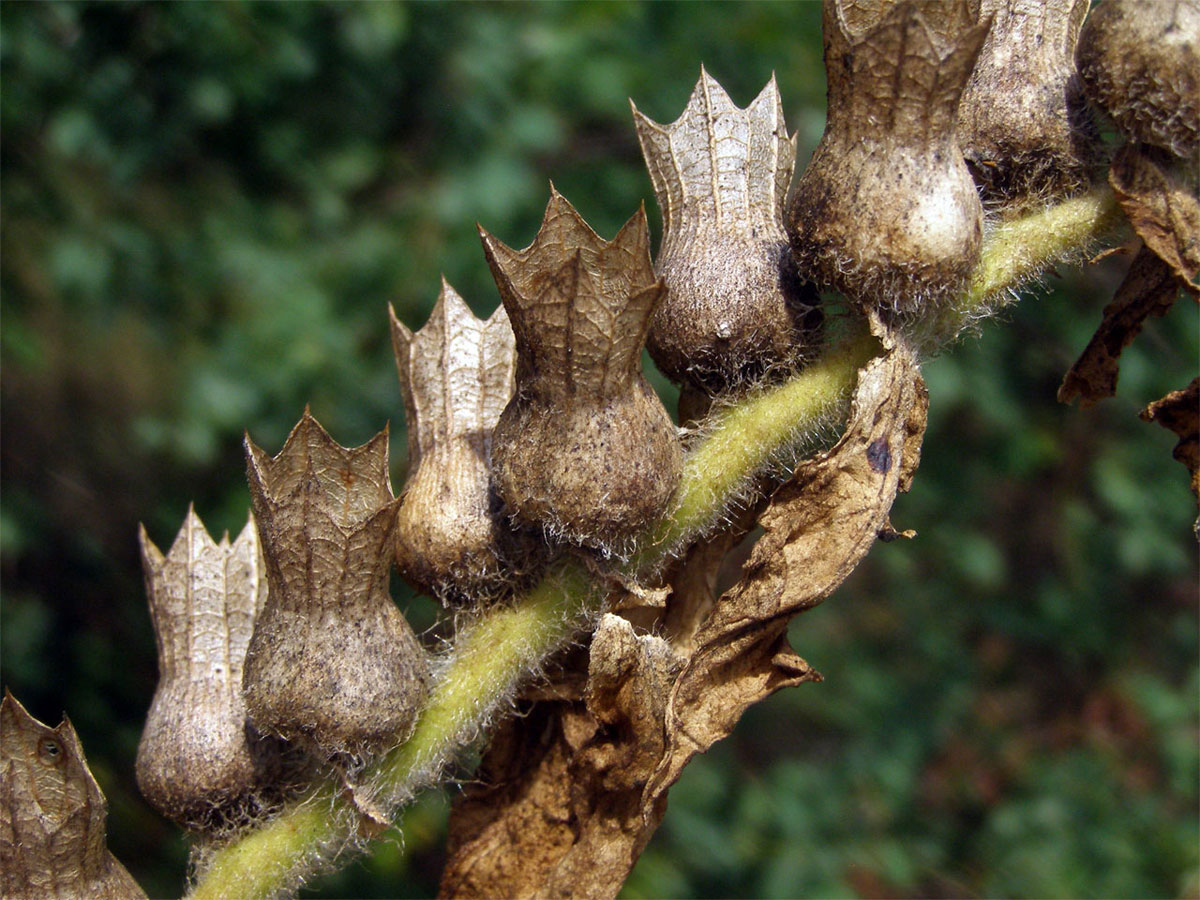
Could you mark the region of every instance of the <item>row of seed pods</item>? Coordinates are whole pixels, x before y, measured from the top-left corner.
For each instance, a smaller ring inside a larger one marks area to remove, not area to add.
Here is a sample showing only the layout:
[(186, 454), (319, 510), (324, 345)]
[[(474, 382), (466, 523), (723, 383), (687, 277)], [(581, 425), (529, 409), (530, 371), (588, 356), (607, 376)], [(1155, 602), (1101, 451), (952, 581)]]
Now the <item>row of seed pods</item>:
[(693, 391), (714, 395), (797, 369), (821, 326), (817, 289), (836, 288), (853, 304), (894, 316), (899, 323), (959, 294), (979, 257), (985, 207), (1002, 217), (1086, 188), (1100, 154), (1073, 60), (1082, 62), (1083, 90), (1133, 136), (1186, 157), (1197, 148), (1197, 0), (1104, 0), (1085, 28), (1087, 2), (831, 0), (823, 16), (829, 107), (826, 130), (810, 164), (792, 189), (795, 152), (774, 81), (744, 110), (704, 71), (680, 119), (664, 127), (634, 109), (634, 122), (665, 224), (658, 259), (652, 264), (646, 217), (639, 210), (610, 242), (599, 237), (553, 187), (540, 230), (528, 248), (516, 251), (481, 228), (483, 247), (503, 304), (483, 322), (445, 282), (428, 324), (414, 334), (392, 314), (391, 330), (408, 424), (410, 472), (400, 499), (390, 488), (386, 431), (359, 449), (339, 446), (307, 412), (275, 457), (246, 440), (253, 517), (237, 540), (214, 542), (192, 511), (165, 556), (142, 534), (143, 558), (162, 676), (139, 749), (137, 773), (142, 790), (160, 811), (196, 830), (221, 829), (255, 814), (308, 756), (349, 770), (409, 733), (431, 678), (428, 657), (387, 591), (393, 562), (412, 585), (459, 609), (502, 600), (535, 577), (555, 552), (583, 552), (598, 563), (627, 556), (648, 524), (668, 513), (684, 460), (677, 429), (640, 371), (643, 346), (665, 374)]

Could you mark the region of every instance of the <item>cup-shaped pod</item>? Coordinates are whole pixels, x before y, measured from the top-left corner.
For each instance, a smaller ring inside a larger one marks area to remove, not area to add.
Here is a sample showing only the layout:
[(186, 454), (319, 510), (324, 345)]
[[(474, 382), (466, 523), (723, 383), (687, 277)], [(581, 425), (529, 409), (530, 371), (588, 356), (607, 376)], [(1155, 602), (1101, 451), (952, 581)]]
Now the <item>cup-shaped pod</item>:
[(503, 306), (486, 320), (477, 319), (454, 289), (443, 280), (441, 293), (426, 325), (414, 334), (390, 311), (391, 332), (408, 425), (409, 477), (402, 493), (396, 535), (396, 567), (410, 583), (450, 604), (498, 596), (516, 582), (530, 563), (535, 545), (510, 528), (491, 486), (492, 431), (515, 389), (516, 343)]
[(810, 163), (798, 181), (788, 216), (789, 237), (802, 275), (836, 289), (861, 306), (912, 312), (958, 295), (980, 256), (983, 207), (956, 140), (957, 107), (989, 26), (979, 22), (977, 6), (965, 0), (894, 3), (862, 0), (825, 0), (823, 20), (828, 97), (826, 129)]
[(6, 689), (0, 708), (0, 896), (10, 900), (44, 900), (48, 898), (95, 898), (101, 900), (147, 897), (121, 864), (109, 852), (106, 845), (107, 801), (89, 769), (76, 731), (66, 718), (53, 729), (34, 719)]
[(652, 317), (647, 344), (652, 359), (669, 378), (715, 391), (774, 368), (790, 367), (803, 351), (806, 335), (819, 324), (816, 292), (799, 278), (783, 226), (783, 206), (793, 175), (796, 139), (787, 135), (781, 100), (774, 77), (746, 109), (737, 108), (719, 83), (702, 68), (699, 80), (681, 116), (669, 126), (659, 125), (633, 107), (635, 127), (663, 218), (664, 233), (655, 268), (666, 290)]
[(428, 691), (428, 660), (414, 633), (389, 596), (388, 581), (393, 556), (398, 502), (393, 499), (388, 472), (388, 439), (386, 430), (361, 447), (348, 449), (336, 443), (307, 411), (277, 456), (271, 457), (246, 438), (250, 490), (270, 586), (267, 600), (257, 620), (245, 663), (244, 694), (251, 721), (261, 732), (309, 743), (325, 754), (367, 755), (399, 741), (408, 733)]
[(1063, 198), (1085, 187), (1098, 156), (1098, 133), (1091, 118), (1074, 65), (1075, 49), (1089, 4), (1087, 0), (981, 0), (981, 13), (992, 18), (992, 25), (959, 105), (958, 141), (986, 204), (1017, 212), (1037, 202)]
[(244, 662), (256, 619), (267, 593), (267, 581), (253, 518), (231, 545), (227, 534), (215, 543), (191, 507), (170, 551), (164, 556), (141, 528), (139, 536), (148, 600), (157, 643), (159, 680), (138, 748), (136, 774), (140, 790), (156, 810), (188, 827), (205, 830), (239, 819), (262, 789), (280, 774), (280, 745), (260, 736), (249, 723), (242, 692)]
[(1200, 2), (1196, 0), (1104, 0), (1088, 15), (1076, 52), (1076, 61), (1089, 99), (1101, 107), (1131, 140), (1155, 145), (1193, 162), (1200, 151)]
[(542, 225), (531, 246), (515, 251), (480, 228), (484, 249), (514, 332), (517, 350), (516, 393), (502, 413), (493, 436), (492, 457), (494, 482), (511, 515), (521, 524), (541, 528), (552, 537), (610, 554), (622, 552), (640, 529), (665, 511), (681, 474), (682, 454), (676, 427), (641, 373), (640, 359), (652, 313), (663, 289), (652, 268), (644, 208), (634, 215), (610, 243), (600, 238), (553, 187)]

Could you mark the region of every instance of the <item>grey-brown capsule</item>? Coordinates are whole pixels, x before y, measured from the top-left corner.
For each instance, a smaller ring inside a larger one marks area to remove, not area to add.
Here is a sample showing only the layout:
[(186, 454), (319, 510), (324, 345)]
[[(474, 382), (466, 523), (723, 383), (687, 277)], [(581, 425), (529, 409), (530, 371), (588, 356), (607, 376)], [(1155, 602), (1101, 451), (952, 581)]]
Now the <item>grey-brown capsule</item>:
[(657, 366), (677, 383), (687, 380), (708, 390), (718, 390), (770, 369), (792, 366), (803, 350), (806, 333), (819, 323), (815, 292), (799, 279), (783, 226), (783, 204), (792, 180), (796, 139), (787, 135), (780, 96), (773, 78), (746, 110), (736, 106), (718, 82), (704, 70), (682, 115), (667, 127), (654, 122), (633, 107), (635, 126), (663, 217), (664, 234), (655, 269), (666, 285), (665, 294), (652, 316), (647, 346)]
[(490, 484), (492, 433), (515, 388), (516, 344), (503, 306), (485, 321), (477, 319), (454, 289), (443, 280), (441, 293), (426, 325), (414, 334), (390, 312), (391, 332), (408, 425), (409, 475), (401, 499), (396, 535), (396, 562), (401, 573), (411, 584), (448, 602), (463, 602), (494, 596), (511, 587), (533, 555), (533, 543), (514, 533), (500, 510)]
[(965, 0), (890, 3), (859, 0), (827, 0), (824, 9), (825, 64), (828, 80), (828, 114), (825, 132), (794, 193), (788, 220), (789, 237), (802, 275), (832, 286), (860, 305), (908, 312), (957, 296), (978, 260), (982, 241), (982, 206), (954, 135), (958, 103), (988, 28), (978, 22), (978, 8)]
[(243, 667), (256, 616), (267, 594), (267, 583), (253, 518), (231, 545), (227, 535), (215, 543), (192, 508), (165, 557), (141, 528), (139, 535), (149, 606), (157, 640), (159, 680), (138, 748), (136, 774), (140, 791), (158, 811), (192, 829), (216, 828), (249, 812), (258, 792), (280, 773), (279, 745), (260, 736), (249, 724), (242, 695)]
[(957, 135), (965, 157), (986, 204), (1017, 213), (1034, 202), (1064, 198), (1086, 187), (1097, 158), (1098, 134), (1090, 116), (1074, 63), (1075, 48), (1088, 8), (1088, 0), (981, 0), (981, 15), (992, 17), (992, 25), (960, 102)]
[(562, 539), (608, 553), (619, 552), (640, 529), (665, 511), (682, 471), (682, 454), (675, 426), (641, 373), (640, 358), (650, 319), (663, 288), (652, 269), (644, 209), (637, 212), (610, 243), (600, 238), (554, 188), (540, 229), (531, 246), (516, 252), (480, 228), (485, 252), (513, 327), (518, 355), (516, 394), (501, 415), (493, 437), (492, 459), (495, 484), (513, 516), (522, 523), (543, 528)]
[(386, 430), (359, 448), (345, 448), (335, 442), (307, 411), (278, 455), (272, 458), (246, 438), (249, 484), (270, 584), (267, 601), (257, 620), (245, 663), (244, 694), (251, 720), (261, 732), (311, 742), (324, 753), (368, 754), (400, 740), (408, 733), (428, 692), (428, 661), (410, 626), (388, 595), (388, 580), (394, 549), (397, 502), (393, 499), (388, 473), (388, 439)]
[(105, 843), (107, 802), (89, 768), (76, 732), (66, 717), (54, 730), (33, 718), (7, 690), (0, 704), (0, 896), (8, 900), (32, 900), (94, 898), (98, 900), (145, 900), (145, 894), (123, 866), (110, 854)]
[(1103, 0), (1090, 14), (1083, 28), (1075, 58), (1089, 99), (1099, 105), (1131, 140), (1152, 144), (1193, 162), (1200, 151), (1200, 3), (1195, 0)]

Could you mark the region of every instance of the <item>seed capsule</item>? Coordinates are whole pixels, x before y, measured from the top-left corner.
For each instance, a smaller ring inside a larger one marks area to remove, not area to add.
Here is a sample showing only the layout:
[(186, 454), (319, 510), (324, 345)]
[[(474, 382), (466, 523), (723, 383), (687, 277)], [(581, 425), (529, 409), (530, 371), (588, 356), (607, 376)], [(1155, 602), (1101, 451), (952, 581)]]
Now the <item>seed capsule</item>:
[(250, 491), (271, 589), (251, 639), (246, 659), (244, 695), (251, 720), (261, 732), (314, 743), (322, 753), (361, 755), (377, 751), (404, 738), (427, 694), (428, 661), (413, 632), (387, 593), (398, 503), (393, 499), (388, 473), (388, 439), (386, 430), (361, 447), (350, 449), (335, 443), (307, 411), (277, 456), (270, 457), (246, 438)]
[(139, 534), (148, 598), (157, 641), (160, 678), (138, 749), (136, 772), (138, 785), (146, 799), (164, 815), (194, 829), (207, 830), (239, 817), (241, 811), (279, 772), (279, 747), (250, 727), (242, 694), (243, 667), (256, 616), (268, 591), (253, 518), (231, 546), (226, 535), (216, 544), (192, 508), (166, 557), (149, 539), (143, 527)]
[(517, 350), (516, 394), (503, 411), (493, 436), (492, 460), (496, 487), (514, 517), (521, 523), (542, 528), (556, 537), (610, 554), (620, 553), (637, 531), (665, 510), (682, 471), (682, 454), (675, 426), (640, 371), (640, 358), (651, 316), (663, 289), (652, 269), (644, 209), (637, 212), (610, 243), (601, 239), (554, 188), (535, 242), (522, 251), (513, 250), (480, 228), (484, 249), (514, 330)]
[(1197, 0), (1104, 0), (1089, 15), (1080, 37), (1076, 60), (1088, 97), (1100, 106), (1131, 140), (1152, 144), (1193, 162), (1200, 151), (1200, 4)]
[(45, 900), (49, 898), (111, 900), (147, 897), (127, 871), (109, 852), (105, 842), (107, 802), (89, 768), (75, 729), (66, 718), (53, 730), (32, 717), (7, 690), (0, 704), (0, 895), (8, 900)]
[(828, 80), (828, 114), (825, 132), (810, 164), (798, 182), (790, 210), (789, 235), (802, 275), (832, 286), (860, 305), (910, 312), (958, 295), (980, 256), (983, 208), (954, 136), (958, 102), (988, 29), (966, 0), (888, 4), (827, 0), (824, 9), (825, 61)]
[(396, 533), (396, 561), (401, 574), (417, 588), (454, 603), (494, 596), (509, 588), (527, 565), (533, 548), (513, 532), (501, 514), (490, 483), (492, 432), (515, 387), (516, 348), (512, 330), (503, 306), (484, 322), (475, 317), (460, 296), (443, 280), (442, 291), (427, 324), (414, 335), (391, 313), (391, 332), (407, 417), (410, 473), (402, 497)]
[(667, 288), (651, 320), (647, 346), (657, 366), (677, 383), (687, 380), (712, 392), (767, 370), (792, 365), (803, 350), (806, 333), (820, 323), (816, 293), (801, 283), (784, 234), (782, 206), (792, 180), (796, 139), (787, 135), (781, 99), (773, 78), (747, 109), (739, 109), (704, 68), (682, 116), (669, 126), (658, 125), (633, 107), (635, 126), (664, 220), (663, 240), (655, 267)]
[(1075, 48), (1088, 6), (1088, 0), (1049, 0), (1031, 3), (1026, 0), (982, 0), (982, 14), (991, 16), (993, 23), (960, 103), (957, 136), (971, 172), (987, 203), (1016, 213), (1036, 202), (1064, 198), (1084, 188), (1096, 159), (1098, 134), (1088, 112), (1074, 64)]

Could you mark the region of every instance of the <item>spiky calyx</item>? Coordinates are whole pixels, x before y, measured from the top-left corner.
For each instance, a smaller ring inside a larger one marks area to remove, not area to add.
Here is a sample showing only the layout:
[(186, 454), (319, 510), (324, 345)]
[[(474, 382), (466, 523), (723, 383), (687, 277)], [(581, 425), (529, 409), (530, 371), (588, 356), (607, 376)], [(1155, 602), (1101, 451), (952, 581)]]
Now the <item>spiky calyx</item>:
[(244, 662), (256, 617), (267, 595), (267, 580), (252, 517), (232, 546), (227, 535), (215, 543), (191, 507), (170, 551), (164, 556), (141, 528), (139, 535), (149, 605), (157, 643), (160, 678), (138, 748), (136, 771), (139, 788), (151, 805), (170, 818), (197, 830), (218, 828), (252, 810), (240, 808), (255, 800), (257, 792), (276, 778), (280, 770), (280, 749), (275, 742), (261, 737), (248, 722), (242, 691)]
[(513, 250), (480, 228), (484, 249), (513, 328), (517, 349), (516, 393), (500, 417), (493, 438), (492, 458), (496, 487), (513, 516), (522, 524), (542, 528), (553, 536), (606, 553), (619, 552), (635, 533), (665, 510), (682, 470), (682, 453), (674, 424), (641, 374), (640, 359), (651, 316), (663, 290), (651, 266), (644, 208), (634, 215), (610, 243), (600, 238), (553, 187), (542, 225), (533, 243), (522, 251)]
[(1075, 48), (1088, 8), (1088, 0), (982, 0), (981, 14), (992, 17), (992, 26), (960, 102), (957, 135), (969, 168), (988, 206), (1003, 209), (1006, 215), (1014, 215), (1037, 203), (1068, 197), (1086, 187), (1098, 156), (1098, 133), (1088, 111), (1074, 63)]
[(410, 626), (388, 595), (388, 576), (393, 557), (397, 503), (393, 498), (388, 473), (388, 439), (386, 430), (361, 447), (348, 449), (336, 443), (307, 411), (277, 456), (271, 457), (246, 438), (250, 490), (271, 589), (252, 636), (245, 665), (244, 695), (252, 723), (264, 733), (310, 742), (325, 754), (367, 755), (406, 736), (428, 691), (428, 661)]
[(810, 164), (798, 182), (788, 218), (789, 237), (802, 275), (837, 289), (861, 306), (909, 313), (950, 300), (962, 291), (979, 257), (982, 238), (982, 206), (955, 137), (958, 103), (989, 26), (979, 22), (978, 6), (965, 0), (884, 4), (862, 0), (827, 0), (823, 11), (829, 107), (825, 132)]
[(401, 573), (412, 585), (449, 603), (459, 604), (497, 596), (511, 589), (533, 565), (538, 544), (511, 529), (500, 512), (490, 484), (492, 432), (515, 387), (516, 350), (512, 330), (503, 306), (485, 321), (477, 319), (454, 289), (443, 280), (441, 293), (426, 325), (414, 334), (390, 312), (392, 340), (407, 417), (410, 473), (401, 498), (396, 533), (396, 562)]
[(792, 180), (796, 139), (787, 135), (780, 96), (773, 78), (747, 109), (736, 107), (719, 83), (703, 69), (682, 116), (668, 126), (659, 125), (633, 107), (635, 127), (663, 217), (664, 234), (655, 269), (665, 284), (665, 293), (651, 320), (647, 349), (660, 369), (677, 383), (687, 381), (708, 391), (718, 391), (771, 369), (785, 370), (793, 366), (819, 321), (815, 293), (799, 279), (783, 227), (783, 204)]
[(1131, 140), (1152, 144), (1193, 162), (1200, 151), (1200, 3), (1195, 0), (1103, 0), (1088, 17), (1079, 40), (1076, 60), (1088, 97), (1102, 108)]
[(145, 899), (145, 894), (121, 864), (109, 852), (105, 842), (107, 802), (87, 764), (80, 741), (68, 719), (52, 729), (37, 720), (6, 690), (0, 705), (0, 896), (14, 900), (87, 897), (102, 900)]

